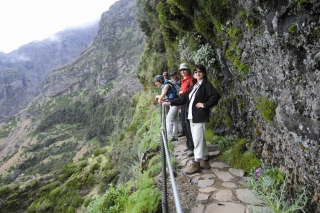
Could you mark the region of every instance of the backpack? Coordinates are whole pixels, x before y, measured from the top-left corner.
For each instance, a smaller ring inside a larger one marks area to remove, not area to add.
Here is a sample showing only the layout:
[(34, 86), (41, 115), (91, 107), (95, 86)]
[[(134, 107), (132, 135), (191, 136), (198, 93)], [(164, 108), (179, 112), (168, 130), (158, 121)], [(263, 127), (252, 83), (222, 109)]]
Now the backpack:
[(177, 82), (172, 80), (168, 80), (171, 84), (172, 82), (172, 84), (175, 88), (177, 90), (177, 94), (179, 95), (181, 84), (182, 83), (179, 84), (178, 80)]
[(170, 87), (166, 94), (169, 100), (171, 100), (175, 99), (179, 97), (178, 92), (176, 88), (173, 83), (169, 81), (165, 81), (164, 84), (169, 84)]

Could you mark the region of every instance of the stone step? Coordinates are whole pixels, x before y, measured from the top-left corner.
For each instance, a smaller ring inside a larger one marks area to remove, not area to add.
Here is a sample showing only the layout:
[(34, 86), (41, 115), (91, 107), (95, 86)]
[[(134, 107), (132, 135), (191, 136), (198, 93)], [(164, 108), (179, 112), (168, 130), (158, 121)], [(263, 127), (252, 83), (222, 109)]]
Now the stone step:
[[(192, 175), (187, 175), (191, 181), (185, 184), (196, 184), (198, 188), (198, 194), (192, 209), (191, 208), (191, 213), (250, 213), (254, 210), (267, 213), (273, 212), (269, 209), (262, 207), (263, 201), (257, 198), (251, 190), (246, 187), (246, 181), (245, 172), (241, 169), (232, 168), (230, 165), (220, 161), (217, 157), (220, 153), (218, 146), (207, 143), (210, 153), (210, 170), (202, 170), (201, 173), (197, 173)], [(178, 167), (182, 173), (189, 167), (193, 159), (193, 158), (187, 157), (186, 152), (182, 151), (186, 148), (185, 143), (185, 137), (181, 137), (178, 141), (174, 142), (175, 147), (173, 154), (178, 160)]]

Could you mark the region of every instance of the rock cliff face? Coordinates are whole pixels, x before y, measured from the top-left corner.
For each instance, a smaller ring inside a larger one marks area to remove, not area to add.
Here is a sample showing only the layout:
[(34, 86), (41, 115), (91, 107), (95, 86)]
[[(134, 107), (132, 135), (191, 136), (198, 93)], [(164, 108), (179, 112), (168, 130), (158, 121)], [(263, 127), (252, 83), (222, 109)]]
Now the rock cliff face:
[[(233, 131), (238, 132), (250, 138), (252, 142), (250, 146), (259, 153), (266, 163), (270, 165), (276, 165), (288, 170), (290, 174), (290, 182), (295, 185), (299, 183), (308, 186), (310, 194), (316, 201), (320, 191), (320, 166), (319, 162), (320, 154), (320, 145), (319, 141), (320, 135), (320, 69), (320, 3), (316, 1), (303, 1), (308, 3), (299, 5), (296, 1), (256, 1), (240, 0), (238, 4), (253, 16), (261, 25), (255, 28), (244, 28), (239, 19), (232, 20), (233, 24), (240, 26), (244, 36), (237, 46), (242, 50), (241, 61), (250, 65), (248, 74), (243, 78), (234, 78), (239, 77), (238, 72), (218, 47), (217, 51), (223, 72), (223, 95), (234, 101), (231, 107), (231, 114), (234, 125)], [(263, 113), (268, 110), (268, 102), (262, 100), (268, 100), (274, 103), (275, 113), (273, 119), (268, 122)], [(263, 104), (262, 110), (256, 109), (259, 104)], [(233, 90), (227, 89), (234, 86)]]
[(93, 25), (80, 28), (74, 28), (67, 29), (56, 34), (52, 37), (41, 41), (35, 41), (25, 45), (7, 54), (0, 54), (0, 119), (13, 116), (23, 108), (27, 106), (39, 92), (45, 78), (52, 69), (71, 62), (77, 58), (83, 50), (84, 50), (92, 43), (93, 39), (97, 33), (98, 27), (98, 23), (91, 24)]
[[(142, 88), (134, 75), (137, 64), (139, 60), (139, 55), (142, 51), (142, 46), (144, 42), (144, 37), (137, 24), (134, 18), (135, 13), (133, 1), (122, 1), (111, 6), (109, 11), (105, 12), (102, 16), (100, 23), (98, 34), (95, 38), (92, 45), (85, 51), (82, 54), (77, 60), (70, 64), (61, 68), (53, 70), (47, 78), (43, 88), (43, 93), (45, 97), (55, 96), (61, 94), (66, 94), (84, 88), (87, 90), (95, 90), (103, 87), (112, 80), (116, 80), (118, 83), (113, 85), (122, 89), (124, 85), (132, 87), (132, 91), (136, 91)], [(119, 11), (111, 8), (118, 7)]]

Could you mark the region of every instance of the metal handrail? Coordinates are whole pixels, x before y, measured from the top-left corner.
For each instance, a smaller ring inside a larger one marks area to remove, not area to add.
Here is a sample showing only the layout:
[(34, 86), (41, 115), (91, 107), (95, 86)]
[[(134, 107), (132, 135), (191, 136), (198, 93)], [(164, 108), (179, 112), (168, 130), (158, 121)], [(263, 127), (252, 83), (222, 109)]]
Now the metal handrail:
[(166, 198), (167, 194), (166, 173), (166, 169), (165, 165), (166, 163), (166, 159), (168, 159), (167, 161), (169, 173), (175, 202), (175, 205), (177, 213), (182, 213), (182, 210), (179, 196), (174, 177), (173, 170), (171, 164), (168, 146), (167, 142), (166, 125), (166, 121), (165, 117), (166, 111), (165, 109), (166, 107), (162, 105), (161, 120), (162, 127), (161, 128), (161, 139), (162, 147), (161, 151), (162, 161), (162, 166), (164, 179), (163, 194), (163, 212), (167, 212), (167, 200)]

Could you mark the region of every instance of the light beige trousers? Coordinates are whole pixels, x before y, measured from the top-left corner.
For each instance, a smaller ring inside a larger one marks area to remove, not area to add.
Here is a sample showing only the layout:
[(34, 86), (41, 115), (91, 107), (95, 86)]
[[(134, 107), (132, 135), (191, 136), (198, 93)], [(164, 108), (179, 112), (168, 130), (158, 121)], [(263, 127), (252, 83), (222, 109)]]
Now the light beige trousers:
[(208, 148), (205, 139), (205, 129), (206, 123), (193, 123), (193, 121), (194, 120), (190, 119), (190, 127), (192, 135), (194, 146), (194, 158), (197, 159), (201, 159), (206, 157), (209, 155), (208, 150)]

